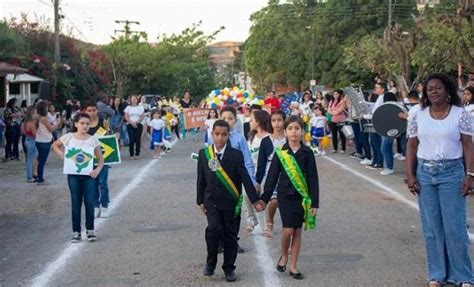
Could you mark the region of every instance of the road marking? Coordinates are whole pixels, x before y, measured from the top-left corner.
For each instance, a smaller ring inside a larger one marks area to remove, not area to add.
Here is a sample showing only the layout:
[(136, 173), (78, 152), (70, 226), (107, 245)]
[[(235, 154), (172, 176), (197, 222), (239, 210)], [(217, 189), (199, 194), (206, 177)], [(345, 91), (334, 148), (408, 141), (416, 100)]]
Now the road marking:
[[(343, 169), (369, 182), (387, 192), (394, 198), (398, 200), (419, 211), (419, 206), (417, 203), (410, 200), (406, 198), (399, 192), (386, 185), (359, 172), (353, 169), (345, 164), (338, 161), (332, 158), (325, 156), (321, 157), (329, 161)], [(469, 240), (474, 241), (474, 234), (468, 231)], [(387, 195), (383, 192), (379, 190), (374, 190), (378, 193)]]
[[(40, 287), (47, 286), (54, 275), (62, 269), (66, 264), (83, 246), (87, 246), (86, 244), (70, 243), (66, 247), (55, 260), (49, 263), (42, 273), (36, 276), (32, 281), (32, 287)], [(148, 164), (141, 169), (132, 181), (127, 185), (114, 197), (112, 202), (109, 207), (109, 212), (112, 213), (121, 203), (126, 196), (132, 191), (138, 187), (142, 182), (149, 171), (154, 170), (151, 168), (158, 160), (151, 160)], [(108, 221), (106, 220), (95, 221), (95, 229), (97, 230)], [(177, 142), (177, 138), (171, 143), (172, 147)]]
[[(257, 258), (262, 269), (263, 269), (264, 281), (264, 285), (268, 287), (274, 287), (281, 286), (279, 278), (275, 275), (275, 268), (276, 264), (272, 260), (267, 243), (263, 236), (263, 231), (260, 223), (254, 227), (254, 236), (252, 236), (257, 249)], [(260, 222), (266, 222), (263, 220), (261, 220), (261, 216), (258, 218)]]

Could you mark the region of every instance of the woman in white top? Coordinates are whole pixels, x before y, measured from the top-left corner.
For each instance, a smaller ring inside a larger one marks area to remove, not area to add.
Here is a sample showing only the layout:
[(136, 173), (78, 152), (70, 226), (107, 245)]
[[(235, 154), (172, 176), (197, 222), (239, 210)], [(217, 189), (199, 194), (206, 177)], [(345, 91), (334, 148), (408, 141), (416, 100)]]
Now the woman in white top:
[(211, 144), (212, 140), (212, 132), (214, 123), (219, 119), (219, 117), (217, 109), (211, 109), (208, 114), (207, 118), (205, 121), (203, 129), (206, 130), (205, 141), (205, 145), (207, 146)]
[(124, 113), (124, 118), (128, 124), (127, 129), (129, 136), (129, 151), (131, 159), (138, 159), (139, 157), (141, 145), (141, 138), (143, 129), (143, 125), (141, 123), (145, 117), (145, 111), (143, 106), (139, 106), (137, 96), (133, 95), (130, 97), (131, 104), (125, 108)]
[[(94, 207), (96, 187), (96, 179), (103, 167), (104, 161), (99, 142), (96, 136), (92, 136), (88, 134), (91, 123), (89, 115), (85, 113), (79, 113), (74, 118), (73, 127), (73, 133), (67, 133), (58, 140), (54, 142), (53, 147), (54, 152), (62, 159), (70, 154), (65, 154), (65, 148), (80, 148), (93, 150), (94, 155), (98, 161), (97, 166), (86, 175), (72, 174), (67, 174), (68, 185), (70, 190), (71, 200), (72, 226), (73, 235), (71, 240), (73, 244), (81, 241), (81, 206), (84, 201), (86, 220), (86, 235), (88, 241), (96, 241), (96, 236), (94, 230)], [(92, 155), (88, 155), (82, 151), (78, 154), (74, 155), (77, 162), (93, 161)], [(81, 161), (77, 160), (82, 154)]]
[(300, 105), (300, 110), (302, 111), (303, 115), (310, 115), (312, 111), (312, 107), (313, 103), (311, 94), (309, 93), (311, 92), (305, 92), (302, 99), (302, 103)]
[(44, 185), (48, 184), (44, 179), (44, 168), (48, 158), (52, 143), (53, 139), (53, 133), (58, 127), (59, 122), (55, 125), (51, 125), (48, 119), (48, 102), (44, 101), (38, 102), (37, 109), (38, 120), (37, 127), (36, 136), (35, 140), (38, 153), (38, 174), (37, 185)]
[(141, 144), (143, 145), (145, 142), (145, 138), (147, 134), (148, 130), (149, 123), (151, 122), (152, 118), (150, 117), (150, 113), (151, 107), (147, 102), (147, 100), (145, 96), (141, 94), (140, 99), (139, 106), (143, 107), (144, 111), (144, 118), (141, 122), (142, 126), (143, 126), (142, 130), (141, 139)]
[[(472, 286), (468, 283), (474, 282), (469, 254), (469, 242), (466, 219), (466, 196), (470, 195), (472, 191), (473, 160), (471, 116), (461, 106), (461, 100), (457, 93), (456, 84), (445, 74), (433, 74), (426, 80), (421, 101), (421, 109), (417, 110), (409, 117), (408, 134), (407, 160), (406, 165), (409, 191), (418, 196), (427, 257), (429, 286), (440, 286), (446, 283), (465, 286)], [(415, 160), (419, 160), (416, 175), (414, 168)], [(463, 157), (467, 173), (467, 177), (463, 164)]]

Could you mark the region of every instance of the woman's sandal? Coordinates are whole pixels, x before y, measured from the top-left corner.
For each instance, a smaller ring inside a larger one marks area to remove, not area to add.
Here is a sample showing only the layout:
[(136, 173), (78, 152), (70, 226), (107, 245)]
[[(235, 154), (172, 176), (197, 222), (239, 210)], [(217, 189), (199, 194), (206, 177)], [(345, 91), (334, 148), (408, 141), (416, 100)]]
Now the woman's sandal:
[(248, 223), (245, 228), (247, 232), (253, 232), (254, 230), (254, 225), (253, 225), (249, 223)]
[(302, 280), (300, 279), (304, 279), (304, 275), (302, 273), (298, 272), (294, 273), (290, 271), (289, 274), (289, 275), (295, 279)]
[[(278, 272), (282, 272), (281, 273), (286, 271), (286, 266), (287, 262), (286, 261), (285, 265), (281, 266), (283, 265), (279, 265), (280, 262), (282, 258), (282, 257), (281, 255), (278, 261), (277, 266), (276, 268)], [(287, 260), (288, 262), (288, 259)]]
[(266, 237), (273, 238), (273, 224), (271, 223), (266, 223), (264, 230), (264, 236)]

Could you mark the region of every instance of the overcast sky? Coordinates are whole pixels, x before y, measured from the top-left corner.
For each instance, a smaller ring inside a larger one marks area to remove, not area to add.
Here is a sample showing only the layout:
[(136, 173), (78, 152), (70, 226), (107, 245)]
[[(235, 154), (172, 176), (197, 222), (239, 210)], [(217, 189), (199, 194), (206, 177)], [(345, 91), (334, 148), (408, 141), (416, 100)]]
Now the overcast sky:
[[(217, 36), (217, 41), (226, 40), (243, 41), (247, 38), (250, 25), (249, 17), (253, 12), (257, 11), (266, 5), (269, 0), (131, 0), (127, 1), (107, 0), (60, 0), (61, 6), (66, 17), (63, 21), (66, 27), (72, 27), (74, 36), (80, 39), (97, 44), (104, 44), (108, 43), (116, 30), (123, 29), (123, 24), (116, 24), (114, 20), (128, 20), (139, 21), (141, 25), (131, 25), (132, 30), (146, 31), (150, 41), (154, 41), (159, 33), (177, 33), (197, 22), (202, 20), (202, 28), (207, 34), (216, 31), (221, 25), (227, 28)], [(42, 17), (50, 20), (52, 26), (54, 14), (51, 0), (0, 0), (0, 17), (9, 19), (13, 16), (19, 18), (22, 12), (26, 13), (31, 20)]]

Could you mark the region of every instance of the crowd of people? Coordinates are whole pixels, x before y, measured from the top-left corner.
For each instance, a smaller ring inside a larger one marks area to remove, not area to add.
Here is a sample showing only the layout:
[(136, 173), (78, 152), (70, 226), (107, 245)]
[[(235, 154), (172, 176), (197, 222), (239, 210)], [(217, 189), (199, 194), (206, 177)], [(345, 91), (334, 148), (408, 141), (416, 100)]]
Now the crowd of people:
[[(224, 254), (223, 268), (227, 282), (236, 281), (235, 266), (236, 255), (244, 250), (238, 245), (241, 208), (245, 209), (245, 230), (252, 233), (259, 222), (256, 212), (264, 211), (264, 236), (272, 239), (275, 214), (278, 208), (282, 223), (280, 256), (275, 267), (280, 272), (285, 272), (289, 261), (289, 275), (297, 280), (305, 278), (297, 267), (303, 230), (316, 228), (316, 216), (319, 205), (319, 181), (315, 158), (330, 153), (347, 153), (349, 143), (355, 147), (350, 155), (369, 169), (379, 170), (381, 175), (394, 174), (394, 159), (406, 162), (406, 181), (409, 191), (418, 196), (428, 264), (428, 277), (430, 286), (440, 286), (445, 283), (466, 284), (474, 283), (469, 255), (466, 219), (466, 196), (472, 193), (472, 177), (474, 173), (472, 146), (474, 99), (474, 87), (465, 87), (460, 95), (453, 80), (442, 74), (433, 74), (406, 94), (397, 90), (395, 82), (376, 81), (374, 91), (365, 95), (365, 101), (371, 108), (371, 114), (360, 114), (343, 90), (313, 93), (307, 89), (299, 101), (292, 102), (286, 111), (282, 110), (283, 98), (270, 91), (265, 99), (265, 106), (225, 106), (219, 109), (211, 109), (204, 124), (204, 148), (199, 152), (197, 182), (197, 204), (209, 221), (206, 230), (207, 256), (204, 275), (213, 276), (217, 262), (217, 255), (221, 249)], [(66, 146), (86, 146), (92, 148), (98, 160), (89, 175), (67, 175), (71, 195), (73, 242), (81, 242), (81, 206), (84, 201), (86, 213), (86, 236), (88, 241), (95, 241), (94, 218), (108, 216), (109, 195), (108, 182), (109, 166), (104, 162), (97, 135), (115, 134), (122, 146), (128, 146), (130, 159), (138, 160), (144, 147), (153, 149), (153, 158), (160, 158), (162, 152), (170, 152), (173, 132), (178, 139), (186, 132), (182, 122), (182, 109), (195, 106), (187, 90), (183, 98), (149, 103), (146, 97), (130, 96), (128, 101), (99, 95), (99, 101), (89, 101), (83, 104), (72, 100), (68, 101), (62, 114), (57, 112), (50, 102), (38, 100), (29, 108), (24, 102), (18, 108), (14, 98), (8, 102), (0, 122), (0, 134), (6, 138), (4, 161), (20, 161), (20, 143), (25, 155), (25, 173), (27, 182), (46, 186), (45, 167), (51, 149), (63, 159)], [(402, 112), (397, 116), (407, 122), (407, 130), (396, 138), (383, 136), (371, 130), (372, 113), (390, 101), (404, 106), (408, 112)]]

